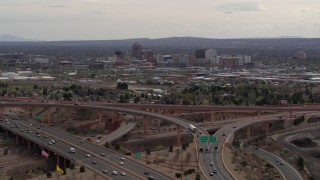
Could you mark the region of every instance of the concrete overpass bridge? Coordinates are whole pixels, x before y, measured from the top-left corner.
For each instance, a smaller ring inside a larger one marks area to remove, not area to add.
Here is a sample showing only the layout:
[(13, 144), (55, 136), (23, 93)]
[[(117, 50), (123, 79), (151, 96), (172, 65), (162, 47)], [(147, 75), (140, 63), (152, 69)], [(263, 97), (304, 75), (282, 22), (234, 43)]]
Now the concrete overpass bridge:
[[(46, 131), (53, 131), (55, 128), (50, 128), (51, 122), (50, 116), (53, 108), (59, 107), (67, 109), (67, 111), (76, 108), (88, 109), (96, 111), (98, 118), (99, 123), (101, 120), (103, 111), (110, 111), (114, 113), (120, 112), (134, 115), (150, 117), (155, 118), (173, 123), (177, 125), (177, 141), (179, 145), (179, 137), (180, 127), (184, 128), (188, 128), (189, 122), (181, 119), (161, 114), (153, 113), (155, 112), (137, 110), (137, 109), (130, 105), (123, 105), (115, 107), (114, 105), (106, 106), (89, 105), (69, 104), (52, 103), (52, 104), (39, 103), (17, 102), (5, 102), (0, 104), (0, 108), (1, 116), (3, 116), (3, 108), (12, 108), (17, 107), (21, 108), (32, 107), (40, 107), (47, 108), (48, 112), (48, 116), (45, 122), (48, 124)], [(219, 110), (226, 111), (230, 108), (229, 111), (242, 112), (252, 111), (261, 112), (289, 112), (291, 117), (292, 112), (298, 112), (302, 111), (307, 112), (312, 112), (319, 111), (320, 108), (310, 107), (257, 107), (255, 106), (251, 107), (247, 107), (229, 106), (225, 107), (215, 106), (206, 107), (192, 106), (177, 106), (177, 109), (182, 109), (186, 108), (188, 111), (194, 109), (193, 111), (203, 111), (201, 110), (210, 111), (215, 111)], [(34, 128), (29, 125), (24, 123), (29, 121), (25, 120), (26, 121), (12, 120), (15, 122), (26, 128)], [(60, 133), (54, 132), (47, 134), (53, 138), (59, 138), (58, 135)], [(70, 146), (74, 146), (78, 140), (74, 139), (67, 142)], [(1, 126), (5, 129), (19, 135), (16, 131), (12, 130), (9, 126)], [(174, 111), (176, 107), (172, 106), (164, 106), (160, 105), (163, 110), (166, 107)], [(86, 147), (84, 147), (77, 145), (81, 151), (83, 148), (83, 153), (89, 152)], [(95, 152), (94, 156), (100, 160), (99, 152)], [(140, 178), (138, 174), (131, 173), (132, 177), (136, 177)], [(166, 175), (159, 174), (159, 178), (166, 178)], [(140, 171), (148, 167), (142, 167), (139, 171)], [(68, 155), (59, 155), (64, 156), (68, 159)], [(132, 167), (136, 167), (136, 164), (133, 163)], [(66, 140), (60, 137), (61, 141)], [(110, 152), (113, 156), (115, 152)], [(155, 171), (152, 171), (156, 174), (159, 173)], [(213, 157), (209, 157), (209, 159), (213, 159)], [(126, 108), (133, 108), (131, 109), (124, 109)], [(147, 117), (145, 121), (149, 120)], [(203, 172), (207, 173), (208, 171)], [(46, 148), (50, 148), (46, 146)], [(52, 150), (54, 152), (56, 151)]]

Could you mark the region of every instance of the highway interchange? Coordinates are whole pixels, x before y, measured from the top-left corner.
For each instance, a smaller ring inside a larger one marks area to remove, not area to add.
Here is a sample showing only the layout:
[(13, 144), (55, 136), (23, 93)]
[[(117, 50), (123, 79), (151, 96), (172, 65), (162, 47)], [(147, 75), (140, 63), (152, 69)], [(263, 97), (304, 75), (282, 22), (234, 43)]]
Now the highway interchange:
[[(122, 167), (117, 164), (122, 156), (108, 149), (96, 145), (89, 142), (79, 143), (80, 139), (67, 133), (43, 125), (43, 129), (50, 137), (68, 142), (60, 147), (62, 149), (54, 149), (55, 151), (63, 153), (62, 155), (74, 159), (80, 163), (84, 163), (88, 166), (95, 168), (101, 174), (103, 167), (109, 167), (110, 170), (114, 166), (120, 168), (118, 171), (124, 171), (128, 170), (127, 175), (127, 179), (131, 174), (133, 179), (140, 178), (143, 176), (143, 172), (146, 171), (150, 172), (155, 179), (171, 179), (165, 175), (129, 159), (126, 162), (125, 167)], [(205, 147), (209, 150), (199, 153), (199, 164), (205, 175), (209, 179), (210, 179), (209, 175), (215, 170), (218, 172), (213, 174), (212, 178), (217, 179), (225, 179), (227, 180), (232, 179), (226, 168), (224, 167), (221, 154), (225, 141), (237, 130), (249, 126), (253, 121), (241, 121), (231, 125), (226, 126), (214, 134), (218, 140), (214, 145), (205, 143), (198, 144), (199, 147)], [(189, 124), (188, 122), (181, 119), (168, 116), (151, 112), (113, 107), (108, 107), (92, 105), (55, 104), (54, 104), (47, 104), (44, 106), (51, 107), (49, 106), (86, 108), (97, 109), (142, 115), (145, 116), (149, 116), (175, 123), (182, 127), (187, 129)], [(26, 118), (22, 120), (11, 120), (14, 122), (22, 125), (26, 128), (35, 128), (29, 125), (35, 122)], [(36, 106), (42, 106), (45, 104), (39, 103), (31, 103), (12, 102), (4, 104), (11, 106), (27, 105)], [(73, 145), (80, 150), (79, 156), (71, 157), (69, 153), (65, 153)], [(98, 160), (97, 163), (102, 165), (104, 161), (106, 166), (101, 167), (98, 165), (93, 165), (91, 159), (85, 158), (85, 154), (89, 153)], [(284, 174), (294, 174), (298, 173), (290, 168)], [(261, 118), (255, 121), (256, 122), (270, 121), (270, 119), (265, 118)], [(104, 152), (109, 155), (109, 159), (105, 157), (103, 159), (100, 154)], [(306, 108), (294, 107), (290, 109), (300, 110), (306, 110)], [(281, 108), (277, 107), (278, 111), (283, 110), (285, 111), (291, 108)], [(316, 108), (308, 108), (312, 111), (316, 111)], [(33, 140), (40, 139), (28, 136)], [(299, 174), (294, 177), (301, 177)], [(214, 165), (210, 165), (212, 161)], [(201, 131), (201, 129), (198, 125), (199, 130)], [(113, 179), (115, 176), (109, 178)], [(0, 125), (4, 127), (2, 123)], [(138, 172), (136, 174), (132, 172)], [(195, 133), (194, 136), (197, 138)], [(111, 168), (110, 164), (113, 165)], [(203, 131), (202, 133), (207, 133)], [(226, 136), (222, 134), (227, 134)]]
[[(85, 165), (91, 168), (103, 176), (107, 176), (101, 172), (106, 169), (109, 171), (108, 175), (109, 179), (123, 179), (127, 178), (138, 179), (147, 179), (147, 176), (144, 177), (144, 172), (147, 171), (156, 179), (171, 179), (156, 171), (133, 161), (128, 158), (124, 161), (125, 165), (120, 167), (118, 164), (123, 156), (117, 153), (105, 148), (99, 146), (87, 141), (80, 143), (82, 139), (80, 139), (62, 131), (60, 131), (50, 127), (44, 126), (40, 130), (35, 127), (39, 127), (39, 125), (35, 126), (36, 123), (32, 120), (24, 118), (19, 118), (19, 120), (10, 120), (10, 123), (8, 124), (2, 121), (0, 125), (10, 130), (39, 144), (44, 145), (48, 149), (57, 153), (69, 159), (75, 159), (77, 163)], [(126, 173), (126, 177), (116, 176), (109, 177), (113, 170), (115, 170), (119, 173), (124, 171)], [(43, 134), (41, 137), (37, 137), (37, 134), (35, 133), (38, 129), (50, 137), (44, 139)], [(25, 132), (21, 132), (21, 130), (16, 128), (11, 128), (12, 123), (18, 124), (25, 129)], [(58, 139), (58, 142), (53, 145), (48, 145), (47, 141), (51, 139)], [(70, 147), (74, 147), (76, 149), (76, 153), (69, 153)], [(85, 154), (90, 154), (92, 158), (87, 158)], [(28, 133), (26, 129), (31, 129), (32, 133)], [(92, 164), (93, 158), (97, 163), (98, 164)], [(105, 157), (101, 156), (102, 153), (106, 154)], [(33, 123), (33, 126), (29, 125)], [(125, 170), (127, 169), (131, 171)]]

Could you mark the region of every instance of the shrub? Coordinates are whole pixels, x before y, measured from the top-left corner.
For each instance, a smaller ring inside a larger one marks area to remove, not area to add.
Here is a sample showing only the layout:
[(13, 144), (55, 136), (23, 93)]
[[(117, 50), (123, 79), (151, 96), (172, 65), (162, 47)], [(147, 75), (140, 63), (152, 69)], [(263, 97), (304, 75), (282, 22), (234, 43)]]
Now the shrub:
[(180, 178), (181, 176), (181, 174), (180, 173), (176, 173), (175, 176), (176, 178)]
[(85, 168), (86, 167), (82, 166), (80, 168), (80, 173), (85, 172)]

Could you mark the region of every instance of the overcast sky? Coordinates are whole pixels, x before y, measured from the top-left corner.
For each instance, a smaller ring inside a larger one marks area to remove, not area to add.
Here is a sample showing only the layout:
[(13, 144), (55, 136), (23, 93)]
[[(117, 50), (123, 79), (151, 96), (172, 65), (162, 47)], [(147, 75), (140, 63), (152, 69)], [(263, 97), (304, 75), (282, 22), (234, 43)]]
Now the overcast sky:
[(179, 36), (187, 36), (217, 38), (273, 37), (286, 36), (320, 37), (320, 0), (0, 0), (0, 34), (11, 34), (22, 37), (45, 40), (62, 40), (115, 39), (138, 38), (144, 37), (149, 38), (153, 38)]

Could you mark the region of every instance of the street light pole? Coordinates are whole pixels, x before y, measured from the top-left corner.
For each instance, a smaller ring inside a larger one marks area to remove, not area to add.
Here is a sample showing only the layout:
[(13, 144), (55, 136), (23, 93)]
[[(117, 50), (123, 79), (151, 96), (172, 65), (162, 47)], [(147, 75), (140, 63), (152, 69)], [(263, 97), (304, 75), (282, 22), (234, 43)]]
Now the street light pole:
[(181, 180), (183, 179), (183, 173), (182, 175), (183, 171), (183, 167), (182, 158), (183, 160), (182, 155), (183, 149), (181, 149), (181, 154), (180, 152), (181, 158)]

